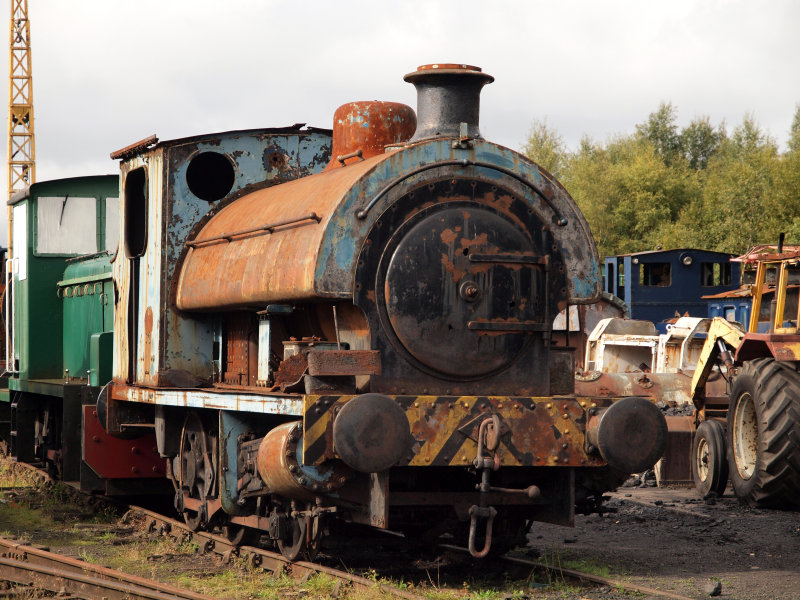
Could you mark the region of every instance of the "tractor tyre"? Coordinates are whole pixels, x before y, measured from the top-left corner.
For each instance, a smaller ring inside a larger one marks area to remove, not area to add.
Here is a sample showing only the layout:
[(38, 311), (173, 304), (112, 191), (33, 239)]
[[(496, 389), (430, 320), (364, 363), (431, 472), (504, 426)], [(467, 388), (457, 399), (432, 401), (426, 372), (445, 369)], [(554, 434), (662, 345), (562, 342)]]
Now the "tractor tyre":
[(728, 479), (728, 465), (726, 451), (725, 429), (719, 421), (709, 420), (701, 423), (694, 434), (692, 446), (692, 477), (696, 490), (703, 498), (720, 497), (724, 494)]
[(790, 363), (778, 362), (771, 358), (763, 358), (746, 362), (734, 381), (728, 413), (727, 430), (729, 475), (735, 493), (740, 501), (752, 507), (779, 508), (792, 508), (800, 506), (800, 375)]

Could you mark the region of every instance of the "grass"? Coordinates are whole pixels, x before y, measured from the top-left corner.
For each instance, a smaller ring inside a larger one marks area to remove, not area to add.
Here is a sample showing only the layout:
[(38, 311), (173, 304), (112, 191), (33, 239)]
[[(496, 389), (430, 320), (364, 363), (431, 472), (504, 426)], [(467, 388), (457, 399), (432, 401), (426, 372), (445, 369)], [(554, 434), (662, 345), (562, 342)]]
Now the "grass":
[[(0, 487), (33, 488), (0, 497), (0, 536), (14, 535), (33, 544), (47, 545), (57, 552), (66, 548), (85, 561), (161, 581), (219, 598), (283, 600), (288, 597), (301, 597), (308, 600), (327, 599), (336, 594), (342, 600), (386, 600), (390, 595), (378, 586), (371, 589), (352, 588), (327, 575), (315, 574), (300, 583), (285, 574), (275, 575), (252, 566), (244, 559), (234, 558), (231, 565), (220, 565), (217, 558), (201, 555), (198, 543), (190, 537), (149, 537), (141, 532), (115, 526), (120, 514), (113, 506), (90, 503), (62, 483), (40, 484), (27, 470), (16, 468), (7, 460), (0, 458)], [(560, 580), (520, 575), (498, 574), (496, 564), (484, 574), (479, 566), (464, 582), (447, 567), (434, 567), (409, 580), (386, 577), (375, 571), (363, 575), (384, 586), (410, 591), (433, 600), (503, 600), (507, 599), (555, 600), (581, 594), (582, 589)], [(612, 572), (609, 566), (591, 562), (584, 558), (553, 555), (550, 562), (607, 576)]]
[(595, 557), (580, 556), (574, 557), (568, 553), (561, 554), (559, 551), (554, 550), (548, 553), (546, 552), (541, 555), (540, 562), (556, 568), (570, 569), (580, 571), (592, 575), (608, 578), (617, 578), (626, 574), (624, 568), (618, 565), (613, 566), (601, 561)]
[[(315, 574), (300, 584), (284, 573), (276, 577), (257, 568), (253, 568), (245, 559), (235, 559), (228, 570), (200, 578), (182, 574), (175, 577), (173, 584), (216, 597), (225, 598), (232, 597), (233, 593), (237, 597), (273, 599), (277, 600), (288, 595), (297, 595), (311, 600), (332, 598), (332, 594), (338, 583), (336, 579), (324, 574)], [(345, 592), (341, 593), (341, 597), (355, 598)]]
[(6, 488), (25, 487), (30, 487), (36, 485), (37, 481), (37, 477), (32, 473), (22, 468), (16, 468), (14, 463), (7, 458), (3, 457), (0, 461), (0, 487)]

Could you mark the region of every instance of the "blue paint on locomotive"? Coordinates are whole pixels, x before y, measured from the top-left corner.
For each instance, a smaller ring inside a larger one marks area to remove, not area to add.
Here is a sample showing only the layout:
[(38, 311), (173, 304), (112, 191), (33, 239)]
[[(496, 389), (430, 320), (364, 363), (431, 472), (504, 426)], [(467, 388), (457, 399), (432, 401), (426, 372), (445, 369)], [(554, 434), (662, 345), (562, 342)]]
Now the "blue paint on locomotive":
[[(536, 211), (540, 213), (544, 223), (557, 221), (553, 209), (541, 207), (543, 195), (559, 215), (567, 220), (566, 225), (552, 227), (554, 237), (565, 258), (570, 301), (574, 303), (593, 302), (599, 294), (601, 277), (598, 258), (588, 226), (574, 201), (555, 183), (543, 174), (535, 164), (514, 151), (483, 140), (472, 140), (469, 149), (454, 148), (451, 140), (436, 139), (395, 151), (380, 161), (353, 185), (332, 215), (320, 249), (315, 275), (319, 293), (334, 297), (346, 298), (352, 295), (352, 277), (362, 241), (379, 216), (403, 194), (420, 181), (425, 174), (403, 176), (422, 167), (446, 161), (468, 161), (467, 166), (457, 167), (460, 176), (471, 176), (500, 183), (515, 190)], [(363, 220), (356, 217), (356, 213), (370, 204), (380, 192), (382, 194)], [(557, 188), (560, 193), (549, 193)]]
[[(331, 138), (329, 131), (316, 129), (291, 131), (270, 129), (237, 131), (193, 137), (161, 143), (158, 148), (163, 148), (167, 183), (164, 200), (158, 198), (158, 211), (166, 211), (165, 281), (171, 281), (180, 263), (185, 241), (193, 230), (233, 199), (251, 190), (292, 180), (322, 171), (329, 161)], [(189, 318), (177, 313), (164, 298), (166, 342), (166, 351), (163, 363), (170, 367), (199, 373), (215, 360), (211, 354), (216, 324), (212, 318)], [(198, 197), (189, 188), (187, 173), (193, 158), (204, 152), (212, 152), (224, 155), (234, 166), (234, 181), (231, 189), (221, 201), (209, 202)]]

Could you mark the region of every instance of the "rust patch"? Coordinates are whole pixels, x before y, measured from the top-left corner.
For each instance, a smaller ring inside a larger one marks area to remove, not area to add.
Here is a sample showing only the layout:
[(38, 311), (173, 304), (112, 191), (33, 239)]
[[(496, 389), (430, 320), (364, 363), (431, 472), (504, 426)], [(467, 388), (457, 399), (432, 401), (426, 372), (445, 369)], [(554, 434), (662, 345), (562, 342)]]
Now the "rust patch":
[(152, 352), (152, 340), (153, 318), (153, 313), (152, 308), (148, 306), (145, 313), (144, 320), (144, 346), (143, 351), (144, 371), (145, 375), (150, 375), (150, 367), (153, 363)]
[(298, 353), (282, 361), (275, 375), (275, 387), (278, 387), (282, 392), (293, 391), (299, 387), (308, 368), (308, 361), (305, 353)]
[(381, 373), (380, 351), (368, 350), (326, 350), (322, 351), (311, 351), (307, 353), (308, 367), (309, 374), (313, 376), (336, 376), (359, 375), (377, 375)]
[(455, 230), (447, 229), (443, 230), (440, 236), (443, 243), (449, 245), (454, 243), (458, 237), (458, 233), (460, 232), (461, 228), (456, 228)]

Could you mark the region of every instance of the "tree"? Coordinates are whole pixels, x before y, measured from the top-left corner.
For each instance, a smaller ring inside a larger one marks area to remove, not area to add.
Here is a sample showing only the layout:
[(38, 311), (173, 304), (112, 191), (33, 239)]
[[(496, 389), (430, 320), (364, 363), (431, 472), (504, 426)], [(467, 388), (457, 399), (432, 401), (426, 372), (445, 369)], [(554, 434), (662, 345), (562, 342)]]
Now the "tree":
[(548, 126), (546, 120), (534, 120), (522, 150), (525, 155), (558, 178), (562, 177), (567, 158), (566, 147), (561, 136), (553, 129)]
[(682, 155), (681, 139), (676, 122), (677, 118), (676, 110), (670, 102), (662, 102), (659, 106), (658, 110), (650, 114), (646, 122), (636, 125), (637, 134), (649, 140), (654, 146), (657, 153), (668, 165)]
[(773, 241), (787, 223), (786, 209), (775, 195), (775, 183), (779, 175), (780, 160), (775, 141), (761, 130), (752, 115), (748, 114), (733, 131), (731, 137), (723, 142), (708, 164), (700, 205), (695, 217), (702, 233), (703, 247), (721, 251), (741, 253), (753, 244)]
[(724, 122), (717, 130), (713, 127), (708, 116), (702, 116), (694, 119), (680, 134), (680, 144), (683, 154), (688, 161), (691, 168), (698, 170), (706, 168), (709, 160), (725, 137)]
[(795, 111), (790, 130), (788, 144), (789, 151), (793, 153), (800, 153), (800, 104), (796, 104)]
[(781, 155), (774, 139), (761, 129), (753, 115), (747, 114), (728, 136), (724, 122), (715, 127), (707, 116), (697, 117), (681, 131), (676, 124), (676, 110), (671, 103), (662, 103), (633, 134), (616, 136), (601, 144), (584, 135), (575, 152), (567, 151), (560, 136), (544, 122), (534, 122), (525, 149), (526, 153), (558, 177), (575, 200), (587, 219), (601, 256), (652, 249), (658, 246), (665, 248), (695, 247), (742, 254), (752, 244), (774, 242), (781, 231), (787, 232), (787, 243), (800, 243), (800, 104), (796, 107), (787, 152)]
[(628, 135), (615, 137), (604, 146), (584, 142), (578, 154), (571, 158), (564, 183), (587, 218), (601, 255), (615, 254), (652, 249), (661, 243), (660, 233), (663, 227), (674, 221), (687, 203), (700, 192), (696, 177), (682, 161), (672, 166), (666, 165), (654, 143), (645, 137)]

